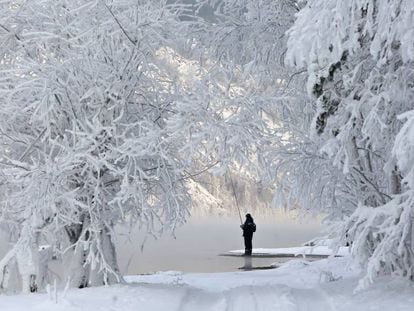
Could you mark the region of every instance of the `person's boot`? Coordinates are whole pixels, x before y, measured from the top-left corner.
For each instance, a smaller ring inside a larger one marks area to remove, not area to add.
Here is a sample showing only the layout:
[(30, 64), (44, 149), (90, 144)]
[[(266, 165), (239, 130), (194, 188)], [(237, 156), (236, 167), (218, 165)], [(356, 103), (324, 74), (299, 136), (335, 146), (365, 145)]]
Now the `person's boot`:
[(245, 250), (244, 256), (251, 256), (252, 254), (252, 250), (251, 249), (249, 250)]

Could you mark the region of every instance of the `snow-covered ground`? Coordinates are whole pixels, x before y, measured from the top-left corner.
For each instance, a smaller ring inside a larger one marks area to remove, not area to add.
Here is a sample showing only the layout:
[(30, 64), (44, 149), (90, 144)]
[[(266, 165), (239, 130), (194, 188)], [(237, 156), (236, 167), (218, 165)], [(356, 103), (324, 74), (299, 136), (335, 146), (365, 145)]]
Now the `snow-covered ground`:
[(136, 311), (140, 310), (153, 311), (197, 311), (207, 310), (211, 311), (232, 310), (242, 311), (269, 310), (318, 310), (349, 310), (356, 311), (377, 310), (386, 311), (413, 310), (414, 300), (414, 287), (411, 282), (400, 279), (383, 279), (366, 290), (354, 293), (361, 271), (350, 261), (349, 257), (337, 257), (311, 262), (300, 260), (291, 261), (276, 269), (264, 271), (186, 274), (172, 271), (150, 275), (130, 276), (126, 278), (128, 284), (105, 287), (81, 289), (26, 295), (0, 296), (0, 310), (9, 311), (90, 311)]
[[(299, 247), (279, 248), (257, 248), (253, 249), (252, 254), (254, 256), (259, 256), (257, 257), (266, 256), (282, 257), (286, 256), (290, 257), (303, 256), (303, 257), (310, 256), (320, 257), (333, 256), (347, 256), (349, 253), (349, 247), (341, 247), (334, 253), (331, 248), (327, 246), (322, 245), (320, 246), (303, 246)], [(226, 253), (222, 255), (236, 256), (244, 255), (244, 250), (233, 250)]]

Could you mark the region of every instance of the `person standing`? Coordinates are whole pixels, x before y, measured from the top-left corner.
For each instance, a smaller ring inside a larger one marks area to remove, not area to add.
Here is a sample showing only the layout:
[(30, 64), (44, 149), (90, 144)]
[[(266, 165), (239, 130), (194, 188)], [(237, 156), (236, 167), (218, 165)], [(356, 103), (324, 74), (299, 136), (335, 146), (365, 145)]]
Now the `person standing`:
[(249, 213), (245, 215), (246, 219), (244, 223), (240, 227), (242, 228), (243, 232), (244, 241), (245, 247), (245, 254), (243, 255), (250, 256), (252, 253), (252, 244), (253, 234), (256, 230), (256, 225), (251, 215)]

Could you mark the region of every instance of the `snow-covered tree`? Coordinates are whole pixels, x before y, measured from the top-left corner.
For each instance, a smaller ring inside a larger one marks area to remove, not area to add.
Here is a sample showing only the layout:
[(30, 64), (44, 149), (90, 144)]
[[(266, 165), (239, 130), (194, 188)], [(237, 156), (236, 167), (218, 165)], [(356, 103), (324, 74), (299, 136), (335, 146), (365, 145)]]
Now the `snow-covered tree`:
[(249, 103), (239, 103), (236, 110), (222, 94), (228, 92), (221, 79), (212, 79), (210, 63), (204, 64), (198, 59), (199, 49), (190, 38), (197, 38), (200, 28), (197, 18), (190, 18), (192, 7), (167, 1), (53, 1), (36, 0), (32, 1), (2, 1), (0, 12), (0, 40), (4, 43), (0, 48), (1, 190), (2, 197), (0, 215), (2, 226), (11, 233), (12, 249), (0, 262), (0, 285), (5, 289), (10, 274), (16, 271), (22, 278), (24, 291), (33, 291), (48, 282), (45, 272), (52, 256), (63, 259), (66, 274), (65, 281), (78, 287), (122, 281), (116, 258), (114, 225), (127, 221), (145, 226), (150, 234), (157, 235), (166, 230), (172, 230), (185, 221), (191, 201), (185, 181), (213, 167), (219, 172), (224, 172), (232, 161), (249, 161), (257, 139), (261, 133), (261, 118), (249, 118)]
[(271, 187), (275, 189), (274, 205), (292, 208), (300, 206), (304, 209), (311, 210), (310, 206), (331, 206), (335, 201), (332, 189), (337, 187), (340, 171), (336, 169), (337, 174), (333, 176), (328, 157), (320, 156), (318, 143), (313, 140), (309, 132), (309, 128), (315, 113), (314, 103), (308, 99), (305, 88), (306, 69), (293, 69), (284, 65), (287, 47), (287, 37), (286, 32), (294, 23), (296, 14), (303, 5), (303, 1), (285, 0), (274, 1), (266, 0), (255, 1), (227, 0), (224, 1), (205, 1), (215, 13), (215, 19), (209, 19), (206, 23), (207, 34), (203, 40), (209, 48), (209, 58), (215, 60), (212, 76), (216, 80), (224, 81), (228, 91), (225, 95), (230, 106), (236, 107), (240, 103), (248, 102), (250, 118), (257, 117), (262, 121), (264, 134), (256, 145), (254, 156), (255, 162), (250, 168), (255, 167), (253, 174), (258, 182), (266, 188)]
[[(397, 273), (411, 278), (413, 272), (411, 159), (412, 148), (411, 127), (413, 88), (413, 31), (410, 27), (413, 21), (410, 1), (245, 1), (224, 1), (205, 1), (216, 11), (209, 36), (211, 49), (210, 57), (216, 59), (217, 80), (226, 81), (229, 104), (249, 100), (254, 116), (259, 110), (265, 122), (265, 133), (270, 134), (257, 145), (256, 154), (270, 181), (276, 179), (277, 197), (282, 204), (328, 213), (331, 220), (339, 220), (341, 231), (341, 243), (353, 241), (353, 253), (368, 269), (367, 277), (360, 284), (365, 284), (380, 273)], [(301, 85), (304, 72), (308, 75), (307, 87)], [(283, 62), (295, 67), (296, 72), (285, 68)], [(309, 98), (303, 96), (303, 89), (307, 90)]]
[(172, 106), (180, 92), (175, 91), (176, 83), (164, 70), (156, 51), (168, 44), (168, 30), (179, 25), (176, 8), (163, 2), (139, 1), (121, 1), (110, 3), (99, 1), (6, 1), (1, 4), (2, 67), (1, 74), (1, 121), (2, 159), (4, 180), (1, 217), (16, 235), (14, 248), (10, 251), (17, 260), (25, 292), (41, 285), (39, 244), (47, 242), (64, 257), (66, 271), (72, 285), (82, 287), (92, 284), (103, 284), (121, 280), (114, 247), (113, 234), (114, 224), (128, 216), (131, 221), (144, 223), (151, 234), (167, 227), (173, 228), (186, 218), (189, 201), (183, 182), (184, 171), (177, 138), (169, 133), (166, 120), (173, 115), (180, 114)]
[(328, 1), (310, 0), (298, 14), (294, 26), (289, 30), (288, 53), (287, 62), (297, 67), (306, 69), (308, 73), (308, 92), (314, 99), (316, 110), (312, 128), (312, 139), (318, 146), (320, 156), (328, 159), (326, 170), (330, 176), (338, 181), (337, 185), (329, 190), (334, 192), (335, 206), (347, 217), (342, 230), (342, 240), (353, 240), (353, 253), (362, 263), (367, 265), (367, 276), (361, 284), (366, 284), (379, 274), (394, 273), (412, 278), (414, 255), (412, 244), (413, 207), (412, 203), (412, 116), (414, 89), (413, 83), (414, 37), (411, 25), (414, 21), (411, 1)]

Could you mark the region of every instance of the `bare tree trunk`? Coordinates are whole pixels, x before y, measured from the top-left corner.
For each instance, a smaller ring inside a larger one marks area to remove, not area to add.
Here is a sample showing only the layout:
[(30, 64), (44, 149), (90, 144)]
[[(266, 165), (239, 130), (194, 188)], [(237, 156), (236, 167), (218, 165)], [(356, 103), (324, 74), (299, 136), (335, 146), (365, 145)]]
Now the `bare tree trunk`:
[(89, 286), (89, 281), (90, 277), (89, 273), (91, 264), (87, 263), (87, 258), (90, 248), (89, 236), (90, 234), (87, 228), (89, 224), (89, 217), (85, 214), (80, 216), (80, 224), (72, 226), (66, 229), (70, 243), (73, 247), (64, 254), (64, 267), (69, 267), (65, 272), (65, 278), (71, 287), (83, 288)]
[(395, 165), (394, 169), (389, 177), (389, 188), (390, 194), (397, 194), (401, 193), (401, 177), (397, 167)]
[(37, 233), (33, 233), (33, 229), (29, 225), (25, 225), (21, 233), (20, 239), (17, 243), (16, 248), (16, 256), (18, 268), (20, 274), (22, 278), (22, 292), (25, 293), (36, 292), (39, 288), (38, 284), (39, 266), (40, 262), (39, 257), (39, 242), (38, 244), (39, 234)]
[(89, 286), (89, 277), (90, 265), (86, 261), (87, 259), (88, 249), (83, 242), (79, 242), (65, 255), (64, 262), (64, 267), (69, 267), (65, 272), (65, 278), (69, 283), (70, 287), (83, 288)]
[[(82, 230), (74, 227), (67, 230), (70, 242), (74, 247), (65, 255), (64, 266), (69, 268), (66, 272), (66, 279), (71, 287), (83, 288), (90, 286), (96, 286), (119, 283), (123, 281), (119, 268), (116, 255), (116, 249), (112, 237), (113, 228), (104, 225), (102, 230), (98, 233), (91, 233), (99, 236), (92, 239), (88, 230), (89, 220), (87, 216), (83, 218)], [(92, 263), (88, 262), (88, 256), (93, 252), (94, 258), (99, 258), (99, 263)]]
[(104, 284), (113, 284), (118, 283), (122, 281), (122, 279), (117, 260), (116, 251), (115, 245), (112, 239), (112, 229), (105, 226), (100, 234), (101, 238), (103, 251), (103, 255), (104, 259), (111, 270), (112, 271), (105, 271), (104, 280)]

